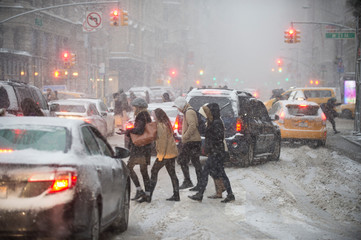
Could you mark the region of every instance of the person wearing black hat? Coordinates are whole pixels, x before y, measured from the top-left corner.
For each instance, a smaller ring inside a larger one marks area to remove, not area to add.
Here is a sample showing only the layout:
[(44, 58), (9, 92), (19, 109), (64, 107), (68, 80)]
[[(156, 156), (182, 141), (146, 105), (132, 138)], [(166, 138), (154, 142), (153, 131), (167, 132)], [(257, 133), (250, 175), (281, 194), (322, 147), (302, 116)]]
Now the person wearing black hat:
[[(150, 180), (148, 172), (148, 165), (150, 165), (151, 153), (151, 144), (143, 146), (135, 146), (132, 141), (130, 137), (130, 133), (140, 135), (144, 133), (145, 127), (147, 123), (151, 122), (151, 118), (149, 113), (147, 110), (148, 104), (144, 99), (140, 98), (135, 98), (131, 103), (132, 107), (133, 107), (135, 119), (134, 124), (134, 128), (126, 130), (125, 134), (129, 137), (130, 141), (128, 147), (130, 151), (130, 156), (128, 161), (127, 166), (130, 172), (130, 176), (136, 188), (136, 195), (131, 199), (134, 200), (141, 199), (137, 202), (143, 202), (145, 201), (150, 202)], [(145, 192), (141, 188), (138, 177), (134, 170), (134, 165), (139, 165), (141, 174), (142, 174)]]
[(335, 103), (337, 102), (336, 98), (331, 98), (325, 103), (321, 104), (321, 108), (326, 116), (327, 120), (332, 124), (332, 128), (333, 128), (335, 134), (339, 133), (340, 132), (336, 130), (336, 124), (334, 118), (335, 118), (339, 115), (338, 114), (334, 108), (339, 105), (341, 104), (339, 103)]

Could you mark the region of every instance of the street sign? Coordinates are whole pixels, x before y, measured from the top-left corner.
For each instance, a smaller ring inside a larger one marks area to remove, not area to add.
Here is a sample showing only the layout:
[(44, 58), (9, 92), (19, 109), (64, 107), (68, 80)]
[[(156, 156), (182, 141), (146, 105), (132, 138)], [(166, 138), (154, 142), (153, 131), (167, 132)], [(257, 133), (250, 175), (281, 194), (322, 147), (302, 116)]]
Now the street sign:
[(344, 39), (356, 38), (355, 37), (355, 33), (353, 32), (333, 32), (331, 33), (326, 33), (325, 36), (327, 38)]
[(90, 11), (86, 12), (86, 18), (83, 23), (83, 31), (90, 32), (96, 31), (102, 27), (102, 16), (101, 12), (88, 12)]

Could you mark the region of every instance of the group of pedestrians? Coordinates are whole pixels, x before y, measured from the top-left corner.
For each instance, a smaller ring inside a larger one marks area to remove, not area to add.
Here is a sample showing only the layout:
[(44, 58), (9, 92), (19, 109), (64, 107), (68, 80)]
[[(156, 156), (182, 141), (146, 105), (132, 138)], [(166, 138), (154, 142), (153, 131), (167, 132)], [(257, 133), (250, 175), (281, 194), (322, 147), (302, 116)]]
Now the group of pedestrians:
[[(153, 117), (157, 125), (157, 136), (155, 141), (156, 149), (156, 159), (151, 169), (151, 177), (149, 178), (147, 167), (150, 165), (151, 153), (151, 144), (143, 146), (135, 146), (130, 137), (130, 133), (140, 135), (144, 132), (146, 124), (152, 121), (149, 113), (147, 110), (148, 104), (143, 98), (135, 98), (131, 103), (135, 115), (134, 128), (126, 130), (125, 134), (130, 138), (128, 147), (130, 151), (130, 156), (127, 165), (129, 169), (131, 178), (136, 188), (136, 192), (132, 200), (136, 200), (141, 203), (144, 202), (151, 202), (153, 193), (157, 183), (158, 174), (159, 170), (165, 166), (171, 179), (173, 190), (173, 195), (165, 200), (172, 201), (180, 201), (179, 190), (189, 188), (190, 191), (197, 191), (195, 195), (189, 196), (190, 199), (201, 202), (208, 182), (208, 174), (214, 179), (216, 190), (216, 194), (208, 197), (213, 198), (222, 198), (222, 191), (227, 190), (227, 196), (222, 202), (227, 203), (235, 200), (230, 183), (224, 169), (224, 159), (227, 157), (226, 146), (224, 139), (224, 126), (220, 116), (220, 109), (218, 104), (214, 103), (210, 103), (205, 105), (200, 109), (200, 113), (207, 119), (207, 125), (205, 135), (205, 148), (208, 158), (203, 169), (200, 162), (201, 144), (201, 137), (198, 128), (198, 124), (197, 113), (187, 102), (184, 97), (178, 97), (174, 102), (174, 106), (183, 114), (182, 139), (182, 143), (179, 155), (173, 134), (173, 130), (172, 125), (167, 115), (162, 109), (158, 108), (153, 111)], [(175, 165), (177, 157), (184, 176), (184, 181), (180, 186), (175, 170)], [(191, 180), (188, 167), (190, 160), (195, 168), (198, 183), (194, 186)], [(143, 178), (144, 192), (134, 169), (135, 165), (140, 165), (140, 172)]]

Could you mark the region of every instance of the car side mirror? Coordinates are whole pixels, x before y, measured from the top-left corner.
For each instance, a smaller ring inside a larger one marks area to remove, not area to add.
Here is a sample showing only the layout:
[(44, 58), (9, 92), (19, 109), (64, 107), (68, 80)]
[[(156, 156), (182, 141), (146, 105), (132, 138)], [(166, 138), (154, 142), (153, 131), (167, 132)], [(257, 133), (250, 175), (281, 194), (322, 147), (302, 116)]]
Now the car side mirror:
[(101, 116), (107, 117), (105, 116), (107, 116), (107, 112), (101, 112)]
[(115, 153), (114, 158), (125, 158), (129, 157), (130, 153), (130, 151), (128, 149), (120, 147), (115, 147)]

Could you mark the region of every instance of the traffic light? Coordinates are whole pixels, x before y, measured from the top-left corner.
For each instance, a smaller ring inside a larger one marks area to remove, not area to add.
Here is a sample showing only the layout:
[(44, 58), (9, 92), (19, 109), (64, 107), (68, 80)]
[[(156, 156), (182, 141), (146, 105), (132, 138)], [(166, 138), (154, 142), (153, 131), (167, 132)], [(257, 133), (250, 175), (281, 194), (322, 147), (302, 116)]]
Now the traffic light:
[(295, 30), (292, 28), (288, 29), (288, 30), (283, 33), (285, 33), (284, 38), (285, 38), (284, 42), (287, 43), (294, 43)]
[(199, 85), (200, 85), (200, 80), (196, 80), (196, 84)]
[(54, 73), (54, 77), (57, 78), (59, 78), (60, 74), (60, 73), (57, 69)]
[(299, 43), (300, 41), (300, 31), (299, 30), (295, 30), (294, 37), (294, 43)]
[(177, 70), (175, 69), (170, 69), (169, 73), (170, 77), (175, 78), (177, 75)]
[(74, 66), (76, 63), (76, 54), (75, 53), (71, 53), (70, 56), (70, 66)]
[(283, 60), (279, 58), (278, 60), (277, 58), (277, 64), (280, 68), (281, 67), (283, 63), (282, 61)]
[(204, 73), (205, 72), (201, 69), (199, 72), (199, 76), (200, 74), (202, 76)]
[(110, 25), (113, 26), (119, 26), (119, 10), (117, 9), (115, 9), (111, 11), (110, 16)]
[(121, 10), (121, 25), (123, 26), (127, 26), (128, 24), (128, 12), (124, 10)]
[(70, 61), (69, 63), (70, 57), (70, 53), (68, 51), (64, 51), (62, 54), (62, 58), (64, 65), (65, 68), (69, 68), (70, 66)]

